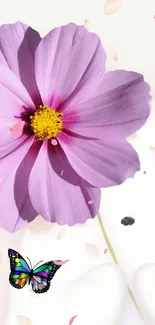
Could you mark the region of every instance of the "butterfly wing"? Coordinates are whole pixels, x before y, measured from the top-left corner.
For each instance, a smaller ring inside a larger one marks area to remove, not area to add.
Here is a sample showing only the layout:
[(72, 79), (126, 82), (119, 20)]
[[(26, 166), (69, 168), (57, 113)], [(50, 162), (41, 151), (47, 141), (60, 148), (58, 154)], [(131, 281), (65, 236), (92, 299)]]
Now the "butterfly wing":
[(28, 281), (30, 276), (30, 273), (31, 271), (29, 266), (22, 256), (17, 252), (14, 250), (10, 249), (8, 250), (8, 254), (10, 261), (10, 266), (11, 272), (9, 277), (9, 281), (12, 286), (18, 289), (22, 289)]
[(50, 282), (57, 271), (61, 266), (62, 265), (57, 265), (52, 261), (50, 261), (38, 267), (34, 270), (33, 271), (33, 275), (31, 279), (32, 290), (36, 293), (42, 293), (46, 292), (49, 288), (50, 286)]

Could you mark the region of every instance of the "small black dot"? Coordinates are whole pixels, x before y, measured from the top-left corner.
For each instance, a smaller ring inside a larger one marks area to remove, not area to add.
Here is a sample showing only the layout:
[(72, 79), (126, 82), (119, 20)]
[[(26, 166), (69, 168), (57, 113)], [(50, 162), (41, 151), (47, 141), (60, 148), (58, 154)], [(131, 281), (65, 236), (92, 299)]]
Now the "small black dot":
[(121, 221), (121, 225), (122, 224), (125, 226), (131, 225), (130, 226), (135, 223), (135, 222), (134, 218), (130, 217), (126, 216), (128, 217), (124, 217)]

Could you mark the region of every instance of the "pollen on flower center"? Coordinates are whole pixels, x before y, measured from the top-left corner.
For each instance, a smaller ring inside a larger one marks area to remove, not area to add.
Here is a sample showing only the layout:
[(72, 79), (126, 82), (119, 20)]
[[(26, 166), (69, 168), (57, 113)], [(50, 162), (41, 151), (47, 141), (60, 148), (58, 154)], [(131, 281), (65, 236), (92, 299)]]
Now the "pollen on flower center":
[(30, 126), (33, 132), (35, 137), (41, 140), (48, 139), (50, 139), (54, 137), (62, 130), (63, 126), (63, 124), (61, 118), (64, 115), (61, 113), (57, 112), (54, 110), (50, 108), (45, 105), (44, 106), (40, 105), (38, 109), (37, 108), (34, 114), (30, 116)]

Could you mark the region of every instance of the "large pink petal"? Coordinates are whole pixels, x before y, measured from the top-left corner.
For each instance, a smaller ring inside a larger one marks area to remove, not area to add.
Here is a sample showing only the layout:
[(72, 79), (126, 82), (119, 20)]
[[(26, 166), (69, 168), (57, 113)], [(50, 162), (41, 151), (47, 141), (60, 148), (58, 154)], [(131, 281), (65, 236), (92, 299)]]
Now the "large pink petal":
[(150, 89), (148, 85), (144, 80), (142, 75), (134, 72), (122, 71), (115, 71), (109, 72), (104, 75), (103, 81), (98, 88), (95, 95), (92, 98), (92, 94), (81, 103), (75, 106), (70, 99), (70, 103), (64, 107), (64, 113), (63, 120), (65, 128), (81, 135), (89, 136), (103, 139), (107, 137), (112, 139), (116, 136), (127, 136), (138, 130), (146, 121), (150, 112), (149, 101), (150, 97), (149, 93)]
[(140, 166), (138, 156), (136, 152), (128, 142), (124, 140), (117, 141), (115, 138), (111, 141), (110, 139), (101, 140), (97, 140), (85, 139), (81, 137), (74, 137), (64, 133), (62, 133), (59, 139), (61, 145), (64, 150), (69, 161), (72, 166), (77, 173), (87, 181), (91, 184), (98, 187), (107, 187), (120, 184), (130, 177), (133, 177), (135, 172), (139, 170)]
[(20, 117), (21, 113), (27, 108), (34, 108), (34, 103), (33, 103), (31, 98), (19, 79), (10, 69), (5, 66), (0, 64), (0, 116), (16, 117)]
[(0, 61), (11, 69), (21, 80), (23, 84), (31, 96), (31, 97), (35, 103), (38, 99), (39, 95), (38, 89), (35, 78), (34, 63), (34, 55), (37, 47), (41, 39), (38, 33), (30, 27), (20, 22), (16, 22), (18, 23), (2, 25), (0, 28)]
[(21, 114), (29, 108), (33, 108), (34, 106), (31, 98), (22, 84), (16, 75), (7, 67), (0, 64), (0, 158), (4, 156), (9, 153), (17, 147), (22, 143), (26, 136), (23, 136), (17, 139), (13, 138), (12, 131), (13, 126), (20, 121)]
[(11, 232), (16, 231), (25, 225), (27, 222), (32, 220), (37, 214), (33, 207), (29, 197), (28, 190), (28, 177), (36, 157), (35, 153), (36, 149), (34, 149), (33, 140), (28, 138), (22, 146), (15, 151), (10, 154), (6, 157), (0, 160), (0, 198), (1, 196), (0, 205), (0, 227), (3, 227)]
[(45, 141), (42, 147), (32, 170), (29, 181), (29, 191), (31, 200), (34, 207), (43, 217), (49, 221), (58, 223), (59, 224), (67, 224), (72, 225), (84, 222), (91, 217), (95, 217), (98, 211), (100, 202), (100, 190), (91, 186), (77, 175), (70, 165), (60, 146), (53, 146)]
[(39, 89), (44, 103), (54, 108), (57, 108), (59, 104), (63, 102), (71, 96), (75, 98), (75, 102), (78, 103), (90, 97), (90, 93), (93, 93), (101, 81), (103, 77), (105, 69), (105, 53), (102, 47), (98, 36), (87, 31), (84, 26), (78, 26), (72, 23), (71, 24), (53, 29), (40, 43), (37, 49), (35, 58), (36, 64), (36, 77)]

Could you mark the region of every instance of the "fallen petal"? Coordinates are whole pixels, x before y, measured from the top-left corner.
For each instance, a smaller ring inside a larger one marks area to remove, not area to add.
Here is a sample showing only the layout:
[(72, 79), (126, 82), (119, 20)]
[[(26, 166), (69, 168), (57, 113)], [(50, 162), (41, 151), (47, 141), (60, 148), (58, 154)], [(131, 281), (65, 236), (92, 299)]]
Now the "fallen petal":
[(23, 130), (25, 123), (24, 121), (21, 121), (17, 123), (13, 126), (12, 131), (12, 137), (16, 138), (20, 137), (23, 133)]
[(78, 315), (73, 316), (70, 320), (69, 323), (69, 325), (71, 325), (72, 324), (74, 320)]
[(137, 132), (127, 137), (127, 141), (128, 139), (129, 141), (133, 139), (136, 139), (137, 137)]
[(57, 265), (62, 265), (70, 261), (68, 260), (60, 261), (56, 260), (52, 261)]
[(111, 14), (115, 13), (116, 12), (121, 8), (123, 4), (123, 0), (106, 0), (104, 7), (104, 14), (108, 15)]
[(149, 147), (151, 148), (149, 148), (152, 153), (155, 154), (155, 147), (151, 146)]
[(118, 60), (118, 56), (117, 56), (116, 52), (111, 52), (110, 54), (113, 60), (116, 61)]
[(89, 201), (88, 202), (89, 206), (90, 205), (94, 203), (94, 202), (95, 201), (91, 200)]
[(85, 18), (84, 25), (87, 30), (89, 30), (89, 21), (86, 19)]
[(58, 143), (56, 139), (52, 139), (51, 141), (52, 145), (56, 146)]
[(86, 244), (86, 251), (92, 255), (95, 256), (99, 256), (100, 254), (100, 252), (97, 246), (90, 244)]
[(17, 324), (20, 325), (32, 325), (32, 323), (30, 319), (28, 317), (20, 315), (21, 316), (16, 316), (17, 320)]
[(59, 232), (57, 236), (58, 240), (59, 239), (63, 238), (66, 234), (67, 230), (67, 228), (62, 228)]
[(61, 176), (63, 176), (64, 172), (64, 170), (61, 171)]

